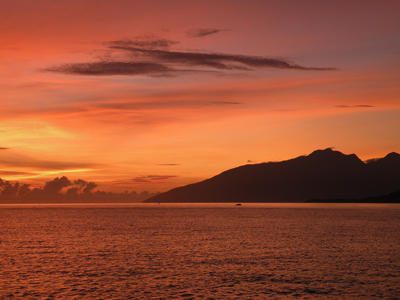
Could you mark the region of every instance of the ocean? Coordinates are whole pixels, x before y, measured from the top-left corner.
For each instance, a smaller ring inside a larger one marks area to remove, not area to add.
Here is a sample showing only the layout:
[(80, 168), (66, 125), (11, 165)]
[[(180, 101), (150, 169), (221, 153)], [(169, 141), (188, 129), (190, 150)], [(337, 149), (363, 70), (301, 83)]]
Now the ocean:
[(245, 204), (239, 207), (234, 204), (182, 204), (82, 205), (0, 205), (0, 299), (400, 299), (400, 205), (356, 204)]

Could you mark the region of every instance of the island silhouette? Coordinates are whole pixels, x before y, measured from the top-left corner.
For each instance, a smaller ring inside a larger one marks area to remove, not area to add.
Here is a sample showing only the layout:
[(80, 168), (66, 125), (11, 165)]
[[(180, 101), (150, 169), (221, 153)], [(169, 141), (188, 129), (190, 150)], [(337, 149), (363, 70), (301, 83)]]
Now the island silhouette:
[(322, 150), (317, 150), (306, 156), (302, 156), (284, 161), (245, 165), (225, 171), (218, 175), (200, 182), (176, 188), (147, 199), (144, 203), (192, 203), (233, 202), (237, 203), (254, 202), (304, 202), (308, 201), (317, 202), (400, 202), (400, 154), (393, 152), (382, 158), (369, 160), (364, 162), (354, 154), (347, 155), (329, 148)]

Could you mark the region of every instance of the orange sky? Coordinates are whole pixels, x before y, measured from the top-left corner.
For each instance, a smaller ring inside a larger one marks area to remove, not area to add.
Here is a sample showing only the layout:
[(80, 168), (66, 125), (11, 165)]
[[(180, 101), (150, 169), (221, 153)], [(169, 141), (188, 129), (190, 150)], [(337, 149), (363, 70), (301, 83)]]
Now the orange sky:
[(198, 181), (243, 164), (282, 160), (309, 153), (316, 149), (332, 147), (346, 154), (355, 153), (362, 159), (381, 157), (392, 151), (400, 152), (400, 1), (247, 1), (225, 0), (201, 1), (43, 0), (39, 1), (5, 0), (0, 2), (0, 178), (39, 185), (58, 176), (95, 181), (102, 190), (165, 191), (173, 187)]

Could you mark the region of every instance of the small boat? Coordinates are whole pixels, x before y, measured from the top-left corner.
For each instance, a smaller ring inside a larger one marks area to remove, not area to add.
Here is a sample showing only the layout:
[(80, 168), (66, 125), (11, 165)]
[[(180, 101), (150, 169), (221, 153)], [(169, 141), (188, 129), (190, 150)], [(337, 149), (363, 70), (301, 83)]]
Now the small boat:
[(241, 204), (239, 203), (237, 203), (236, 206), (241, 206)]

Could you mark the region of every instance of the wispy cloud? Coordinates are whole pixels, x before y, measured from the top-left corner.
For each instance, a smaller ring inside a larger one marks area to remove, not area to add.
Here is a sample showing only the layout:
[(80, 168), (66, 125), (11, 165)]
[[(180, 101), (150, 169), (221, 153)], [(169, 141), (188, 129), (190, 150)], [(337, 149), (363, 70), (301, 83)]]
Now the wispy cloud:
[(0, 170), (0, 176), (10, 176), (21, 175), (25, 175), (32, 176), (37, 175), (37, 173), (29, 172), (13, 171), (4, 170)]
[(220, 106), (237, 105), (241, 104), (240, 102), (226, 101), (207, 101), (164, 101), (142, 102), (116, 102), (96, 103), (92, 104), (94, 108), (102, 109), (123, 110), (130, 110), (135, 111), (152, 109), (183, 108), (197, 107), (210, 106)]
[[(173, 50), (170, 48), (180, 42), (163, 39), (143, 39), (139, 40), (123, 39), (111, 41), (104, 43), (107, 47), (109, 51), (116, 51), (120, 54), (112, 56), (110, 53), (99, 61), (93, 62), (64, 64), (43, 69), (41, 71), (54, 72), (75, 75), (136, 75), (159, 76), (163, 77), (172, 76), (176, 76), (185, 73), (199, 73), (210, 72), (226, 74), (235, 71), (244, 71), (248, 72), (257, 69), (283, 69), (307, 71), (328, 71), (337, 70), (336, 68), (328, 67), (308, 67), (297, 64), (285, 58), (279, 58), (233, 54), (218, 53), (203, 51), (183, 51)], [(212, 34), (209, 29), (202, 34)]]
[(47, 170), (51, 171), (56, 170), (70, 170), (87, 169), (91, 169), (95, 167), (95, 165), (90, 163), (75, 162), (55, 161), (50, 161), (38, 159), (22, 155), (13, 154), (9, 156), (0, 158), (0, 166), (12, 167), (19, 168), (32, 168), (40, 170)]
[(274, 110), (272, 111), (279, 112), (294, 112), (299, 110), (285, 109), (276, 109), (278, 110)]
[(138, 183), (161, 183), (166, 180), (173, 178), (174, 178), (178, 177), (174, 175), (146, 175), (144, 176), (139, 176), (132, 179), (133, 182)]
[(181, 164), (171, 163), (166, 163), (162, 164), (156, 164), (159, 166), (178, 166)]
[(227, 101), (215, 101), (211, 102), (202, 102), (210, 105), (236, 105), (243, 104), (239, 102)]
[(371, 108), (376, 106), (363, 104), (361, 105), (338, 105), (334, 107), (343, 108)]
[(11, 148), (4, 147), (0, 147), (0, 150), (9, 150)]
[(200, 29), (192, 29), (186, 32), (186, 36), (188, 37), (199, 38), (214, 34), (224, 31), (228, 31), (227, 29), (223, 29), (207, 28), (204, 28)]

